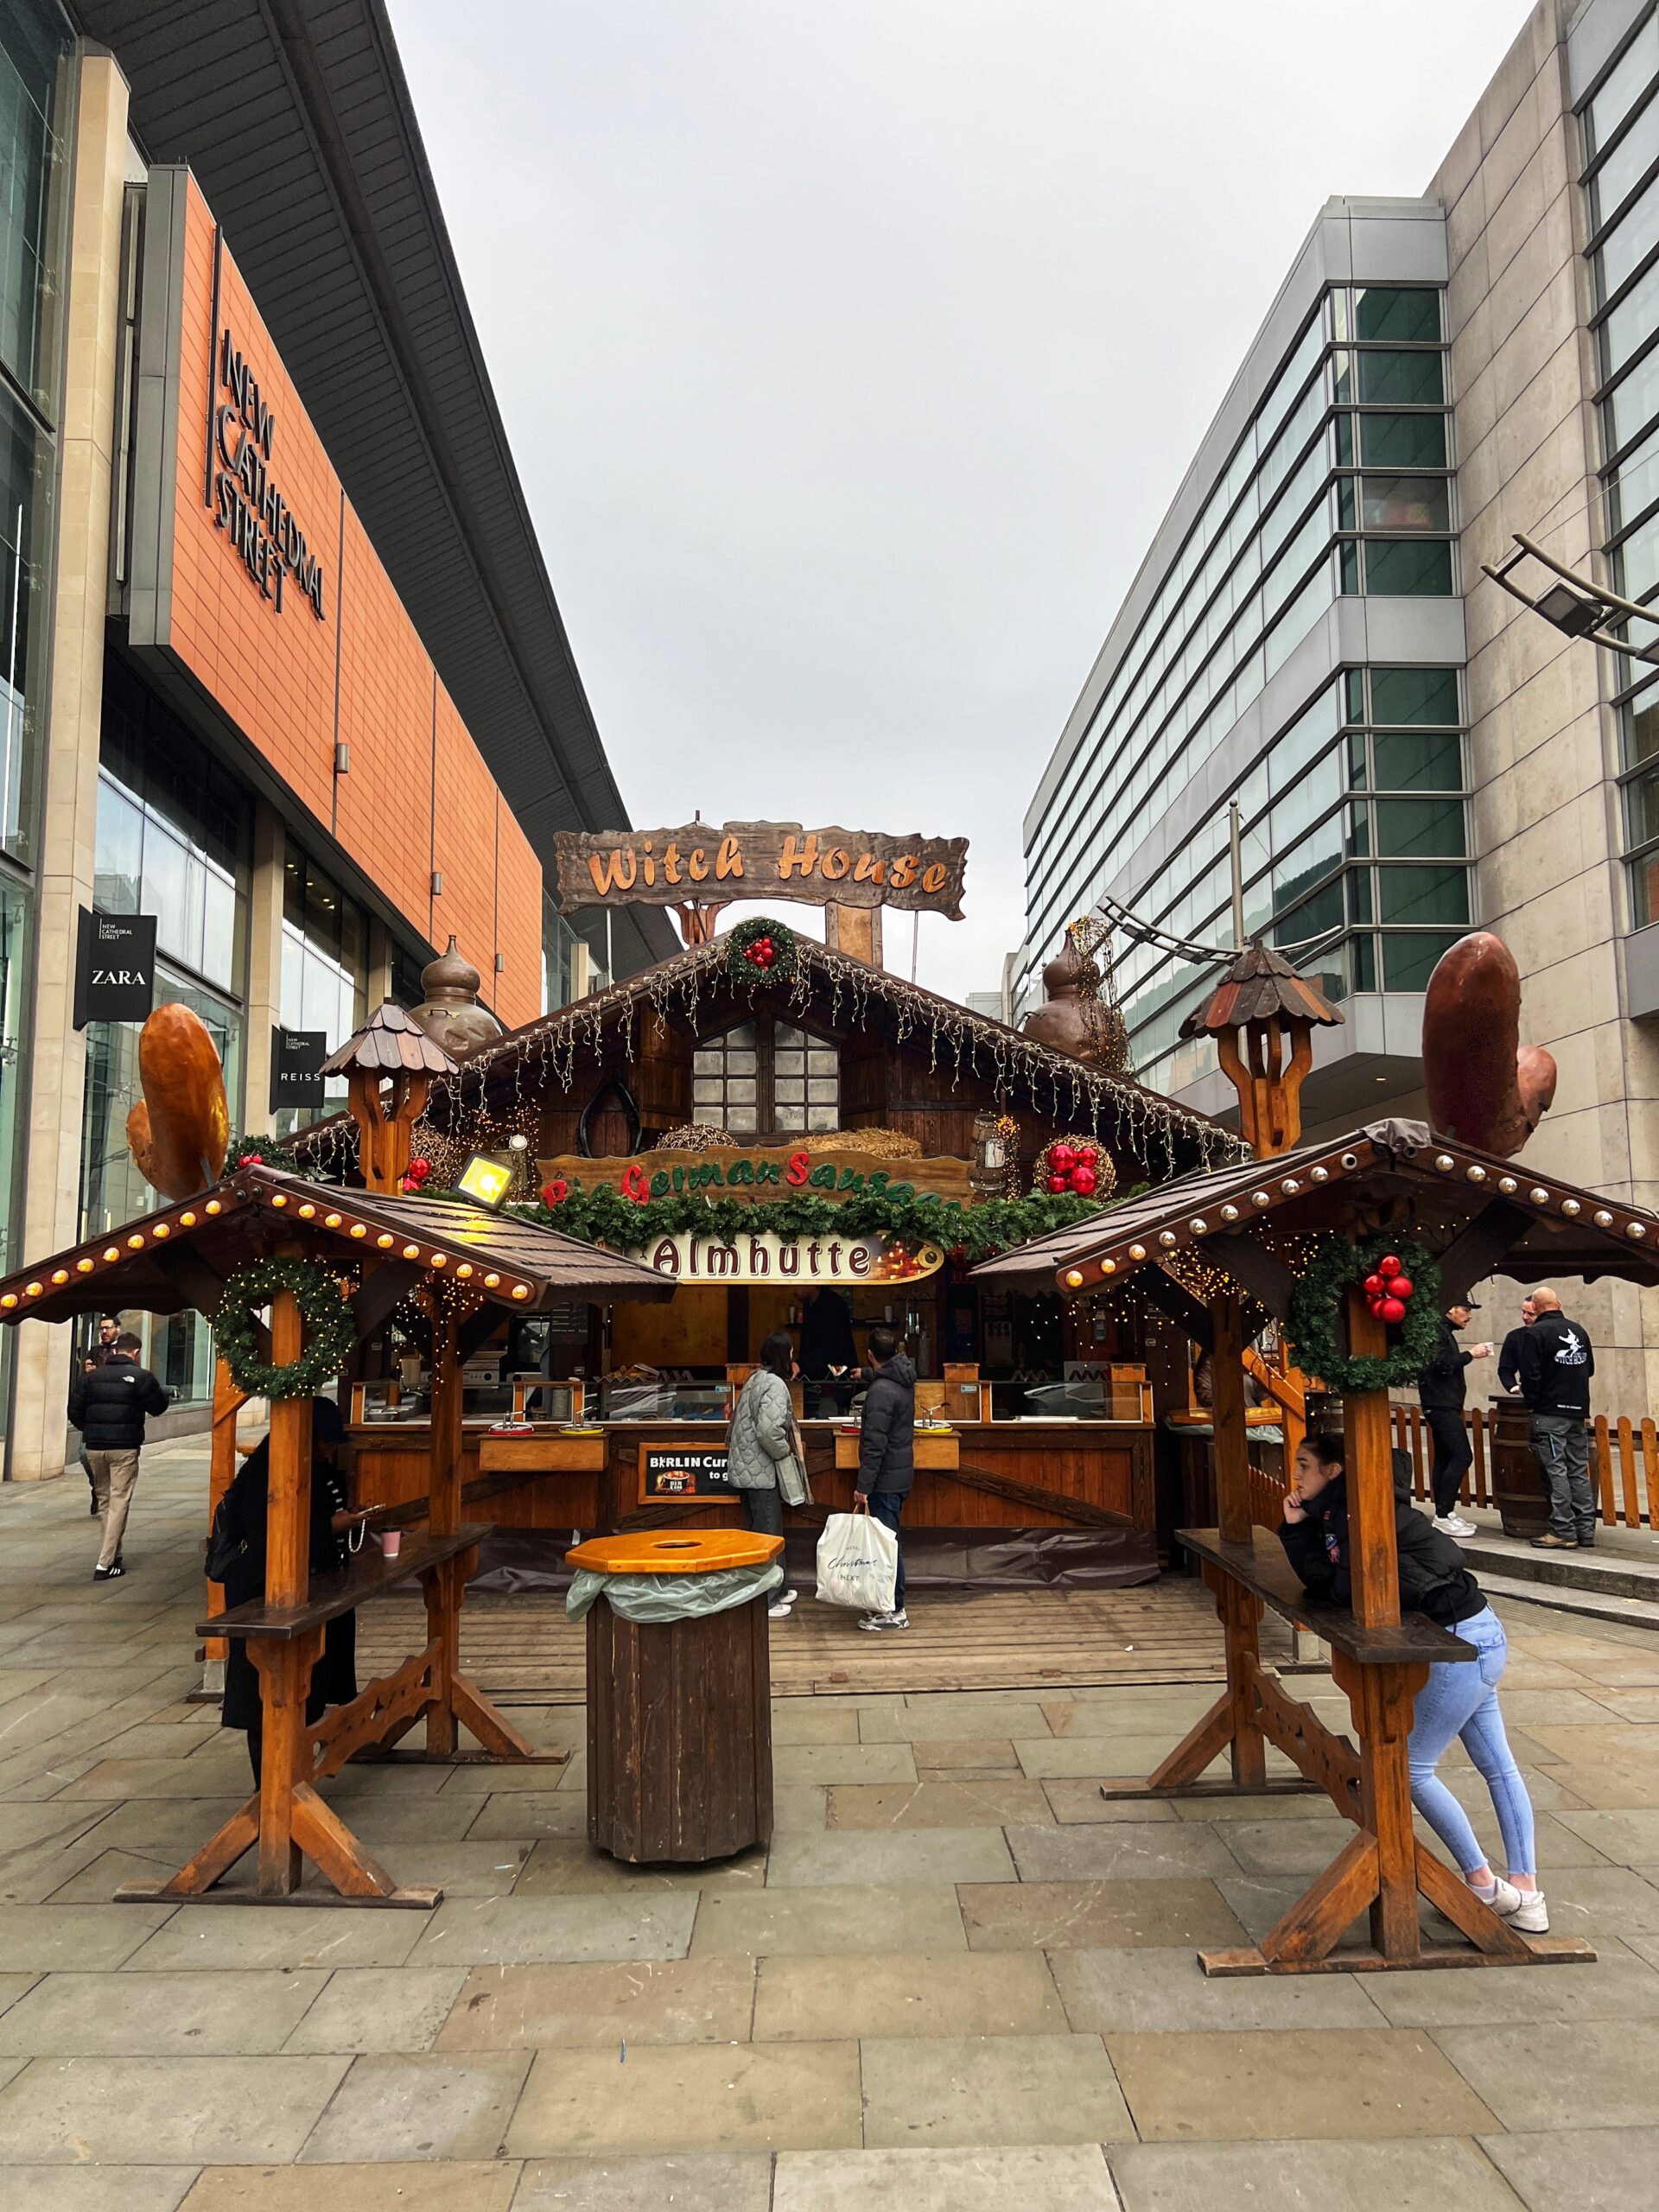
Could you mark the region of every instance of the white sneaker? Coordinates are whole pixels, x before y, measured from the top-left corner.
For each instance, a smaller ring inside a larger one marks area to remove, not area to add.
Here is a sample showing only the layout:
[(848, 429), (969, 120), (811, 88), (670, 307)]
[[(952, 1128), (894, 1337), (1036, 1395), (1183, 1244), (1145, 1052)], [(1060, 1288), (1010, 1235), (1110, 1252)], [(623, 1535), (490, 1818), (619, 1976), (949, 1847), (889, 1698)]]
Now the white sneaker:
[(1475, 1535), (1478, 1531), (1476, 1525), (1454, 1513), (1445, 1516), (1434, 1516), (1433, 1526), (1440, 1531), (1458, 1539), (1465, 1539)]
[[(1496, 1885), (1495, 1893), (1491, 1898), (1481, 1898), (1497, 1916), (1507, 1920), (1518, 1911), (1523, 1901), (1522, 1893), (1502, 1878), (1495, 1877)], [(1478, 1897), (1481, 1893), (1470, 1884), (1471, 1893)]]
[(1548, 1933), (1549, 1923), (1546, 1898), (1542, 1891), (1519, 1892), (1521, 1901), (1518, 1910), (1504, 1916), (1511, 1927), (1523, 1933)]
[(869, 1614), (860, 1620), (859, 1626), (861, 1630), (875, 1632), (890, 1630), (907, 1630), (909, 1625), (906, 1611), (902, 1609), (891, 1612)]
[(772, 1619), (785, 1618), (791, 1617), (792, 1611), (792, 1601), (787, 1598), (771, 1603), (767, 1608), (769, 1618)]

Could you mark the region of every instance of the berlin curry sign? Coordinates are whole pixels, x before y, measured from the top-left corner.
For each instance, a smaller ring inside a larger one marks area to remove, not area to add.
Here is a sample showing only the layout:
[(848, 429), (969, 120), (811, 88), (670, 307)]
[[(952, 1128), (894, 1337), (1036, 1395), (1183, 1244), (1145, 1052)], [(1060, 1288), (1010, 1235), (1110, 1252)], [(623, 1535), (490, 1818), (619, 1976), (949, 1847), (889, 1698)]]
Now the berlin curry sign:
[(679, 828), (645, 832), (558, 833), (556, 838), (558, 896), (561, 910), (624, 904), (676, 905), (684, 901), (792, 900), (810, 905), (935, 910), (960, 920), (967, 839), (930, 839), (849, 831), (838, 826), (804, 831), (799, 823), (729, 823), (718, 826), (696, 822)]

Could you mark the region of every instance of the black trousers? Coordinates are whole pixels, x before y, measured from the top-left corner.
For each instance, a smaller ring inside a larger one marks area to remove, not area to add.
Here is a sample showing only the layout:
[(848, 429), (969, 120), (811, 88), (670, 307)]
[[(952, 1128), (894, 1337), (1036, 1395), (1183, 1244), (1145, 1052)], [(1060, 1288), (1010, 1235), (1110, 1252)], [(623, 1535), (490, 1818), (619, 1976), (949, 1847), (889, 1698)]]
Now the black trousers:
[(1444, 1517), (1455, 1512), (1465, 1474), (1472, 1462), (1473, 1450), (1462, 1410), (1448, 1409), (1425, 1409), (1424, 1418), (1434, 1441), (1431, 1486), (1436, 1516)]
[(784, 1508), (780, 1491), (774, 1485), (764, 1488), (741, 1488), (738, 1493), (743, 1503), (747, 1527), (751, 1531), (769, 1535), (782, 1535), (784, 1532)]

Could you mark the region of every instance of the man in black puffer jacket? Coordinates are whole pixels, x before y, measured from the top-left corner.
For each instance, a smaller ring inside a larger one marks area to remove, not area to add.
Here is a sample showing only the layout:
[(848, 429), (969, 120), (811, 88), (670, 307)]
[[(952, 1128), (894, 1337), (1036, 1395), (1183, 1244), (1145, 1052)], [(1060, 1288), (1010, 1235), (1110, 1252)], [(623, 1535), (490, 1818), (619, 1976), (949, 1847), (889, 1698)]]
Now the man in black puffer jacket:
[(140, 1364), (141, 1343), (130, 1331), (117, 1336), (105, 1363), (82, 1373), (72, 1388), (68, 1406), (68, 1421), (81, 1432), (84, 1450), (90, 1465), (101, 1527), (100, 1550), (93, 1578), (100, 1582), (119, 1578), (124, 1572), (121, 1549), (139, 1468), (139, 1455), (145, 1440), (145, 1416), (166, 1412), (169, 1397), (155, 1376)]
[[(868, 1379), (861, 1421), (859, 1471), (855, 1478), (855, 1505), (867, 1505), (873, 1516), (892, 1529), (897, 1539), (904, 1503), (912, 1486), (916, 1369), (891, 1329), (880, 1325), (870, 1330), (868, 1345), (874, 1372)], [(866, 1630), (908, 1629), (902, 1547), (899, 1552), (893, 1611), (887, 1613), (872, 1612), (860, 1622)]]

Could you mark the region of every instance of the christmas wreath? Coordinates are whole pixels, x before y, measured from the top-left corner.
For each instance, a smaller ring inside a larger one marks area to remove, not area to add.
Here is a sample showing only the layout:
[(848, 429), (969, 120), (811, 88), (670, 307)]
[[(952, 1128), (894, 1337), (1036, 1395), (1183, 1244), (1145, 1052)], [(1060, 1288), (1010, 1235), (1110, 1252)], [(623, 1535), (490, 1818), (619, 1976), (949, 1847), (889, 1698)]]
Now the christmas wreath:
[[(229, 1280), (213, 1325), (217, 1347), (238, 1389), (247, 1395), (276, 1400), (314, 1396), (344, 1370), (357, 1339), (351, 1306), (334, 1275), (316, 1262), (270, 1258), (239, 1268)], [(297, 1360), (285, 1365), (276, 1365), (257, 1357), (254, 1316), (283, 1290), (293, 1293), (305, 1326), (305, 1348)]]
[[(1292, 1295), (1288, 1327), (1300, 1366), (1340, 1395), (1409, 1385), (1430, 1364), (1437, 1345), (1440, 1275), (1437, 1262), (1421, 1244), (1390, 1235), (1376, 1236), (1357, 1245), (1333, 1233), (1321, 1237)], [(1386, 1355), (1351, 1355), (1339, 1349), (1336, 1328), (1337, 1302), (1347, 1284), (1363, 1282), (1369, 1306), (1389, 1331), (1391, 1348)]]
[(735, 925), (727, 937), (725, 961), (729, 979), (735, 984), (751, 987), (769, 977), (784, 982), (793, 977), (798, 964), (798, 945), (793, 932), (782, 924), (758, 916)]
[(1094, 1142), (1082, 1136), (1073, 1141), (1058, 1136), (1043, 1147), (1033, 1166), (1033, 1193), (1069, 1194), (1105, 1201), (1116, 1187), (1116, 1171), (1110, 1157)]

